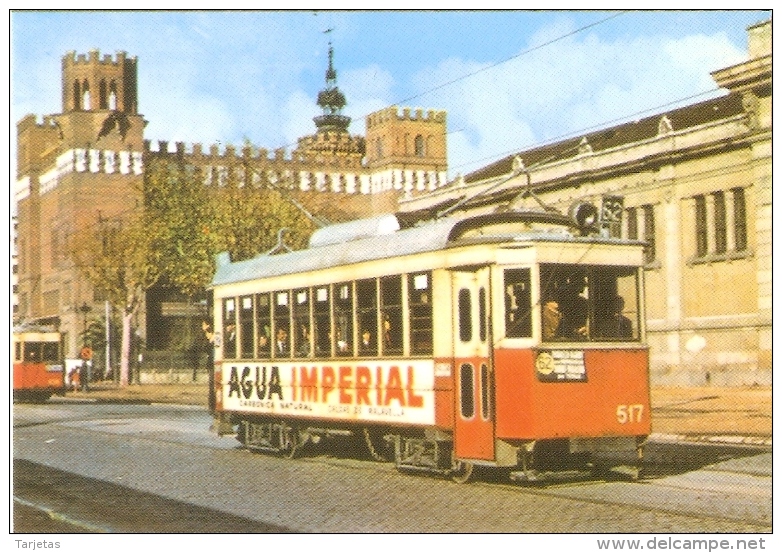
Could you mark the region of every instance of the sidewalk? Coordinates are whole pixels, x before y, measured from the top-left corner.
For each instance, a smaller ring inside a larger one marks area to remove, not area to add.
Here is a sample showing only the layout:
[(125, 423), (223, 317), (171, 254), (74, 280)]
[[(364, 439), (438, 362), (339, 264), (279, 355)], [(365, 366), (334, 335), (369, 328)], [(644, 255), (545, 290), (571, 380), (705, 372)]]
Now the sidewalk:
[(653, 437), (658, 440), (691, 441), (730, 443), (741, 445), (772, 445), (772, 388), (768, 386), (753, 387), (653, 387), (651, 391)]
[[(690, 441), (768, 446), (772, 446), (772, 387), (686, 387), (654, 387), (651, 392), (652, 406), (652, 438), (661, 441)], [(105, 402), (132, 402), (175, 403), (201, 406), (207, 409), (207, 384), (162, 384), (132, 385), (121, 389), (112, 382), (94, 383), (89, 392), (69, 391), (65, 397)]]

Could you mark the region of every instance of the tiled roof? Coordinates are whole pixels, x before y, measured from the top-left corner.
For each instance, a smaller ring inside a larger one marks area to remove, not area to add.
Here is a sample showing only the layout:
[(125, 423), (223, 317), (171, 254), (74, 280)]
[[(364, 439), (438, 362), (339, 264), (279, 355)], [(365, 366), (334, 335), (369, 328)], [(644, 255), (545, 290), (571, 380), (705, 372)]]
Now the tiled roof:
[(663, 112), (631, 122), (589, 133), (573, 138), (518, 152), (468, 174), (463, 179), (467, 182), (475, 182), (511, 173), (513, 161), (516, 156), (521, 157), (526, 168), (541, 163), (574, 157), (581, 142), (585, 136), (593, 151), (600, 151), (657, 137), (660, 120), (663, 116), (667, 116), (674, 131), (697, 126), (736, 115), (743, 111), (740, 95), (732, 94), (680, 108), (667, 112)]

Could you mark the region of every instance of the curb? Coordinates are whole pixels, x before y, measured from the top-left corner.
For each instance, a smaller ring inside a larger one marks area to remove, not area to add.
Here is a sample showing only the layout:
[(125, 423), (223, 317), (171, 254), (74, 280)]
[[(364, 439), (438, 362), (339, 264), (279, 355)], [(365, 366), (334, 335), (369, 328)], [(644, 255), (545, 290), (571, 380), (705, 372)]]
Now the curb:
[(744, 436), (726, 435), (689, 435), (665, 434), (651, 433), (648, 439), (655, 442), (674, 443), (693, 443), (723, 445), (744, 446), (772, 448), (772, 438)]
[(25, 500), (15, 495), (13, 497), (14, 502), (39, 511), (47, 515), (50, 519), (74, 526), (82, 529), (90, 533), (98, 533), (105, 534), (114, 532), (111, 528), (94, 524), (83, 520), (70, 517), (46, 506)]

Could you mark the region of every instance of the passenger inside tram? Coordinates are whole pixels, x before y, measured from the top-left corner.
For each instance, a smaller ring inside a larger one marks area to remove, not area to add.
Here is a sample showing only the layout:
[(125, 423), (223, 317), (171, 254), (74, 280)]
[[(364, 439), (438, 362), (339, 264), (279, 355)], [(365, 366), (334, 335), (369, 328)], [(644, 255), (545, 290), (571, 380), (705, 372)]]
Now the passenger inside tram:
[(376, 355), (377, 351), (377, 347), (376, 343), (372, 338), (372, 334), (370, 330), (365, 327), (362, 332), (360, 346), (360, 350), (359, 354), (362, 356), (372, 356)]
[(311, 348), (309, 328), (307, 324), (301, 324), (300, 327), (299, 333), (296, 339), (297, 346), (296, 347), (296, 355), (300, 357), (308, 357), (310, 353)]
[(612, 308), (608, 316), (602, 319), (598, 329), (598, 337), (603, 338), (633, 339), (633, 328), (632, 321), (624, 315), (625, 299), (617, 295), (611, 303)]
[(559, 337), (572, 340), (585, 340), (588, 336), (589, 301), (586, 296), (587, 282), (585, 277), (577, 276), (569, 276), (557, 286), (559, 291), (557, 299), (562, 315), (562, 319), (557, 333)]
[(563, 316), (559, 309), (559, 305), (554, 297), (549, 297), (544, 300), (542, 315), (542, 328), (543, 340), (546, 341), (554, 340), (560, 336), (560, 328)]
[(284, 356), (289, 353), (288, 334), (287, 328), (280, 326), (277, 331), (275, 342), (275, 353), (277, 357)]
[(268, 357), (270, 353), (270, 349), (269, 338), (266, 332), (262, 330), (258, 336), (258, 353), (259, 357)]

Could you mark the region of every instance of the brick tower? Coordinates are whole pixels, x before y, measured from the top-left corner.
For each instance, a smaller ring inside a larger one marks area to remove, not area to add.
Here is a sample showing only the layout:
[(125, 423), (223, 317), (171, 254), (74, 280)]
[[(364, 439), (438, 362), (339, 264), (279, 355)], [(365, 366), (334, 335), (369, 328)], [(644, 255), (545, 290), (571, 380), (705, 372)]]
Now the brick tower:
[(392, 106), (369, 115), (366, 119), (366, 163), (373, 173), (373, 188), (379, 186), (383, 189), (393, 188), (408, 191), (431, 190), (445, 184), (447, 167), (446, 138), (446, 112), (441, 111), (404, 108), (400, 110), (397, 106)]
[(18, 265), (19, 317), (25, 321), (59, 325), (67, 337), (65, 354), (73, 356), (83, 324), (83, 314), (78, 308), (85, 305), (90, 308), (90, 318), (98, 318), (103, 308), (93, 290), (72, 264), (67, 253), (69, 240), (81, 230), (97, 224), (100, 219), (116, 219), (133, 211), (139, 203), (143, 166), (142, 162), (144, 119), (137, 112), (137, 60), (120, 51), (113, 60), (111, 55), (101, 57), (96, 49), (87, 56), (70, 52), (62, 58), (62, 113), (45, 116), (41, 122), (33, 115), (26, 115), (17, 125), (17, 176), (15, 191), (18, 213)]

